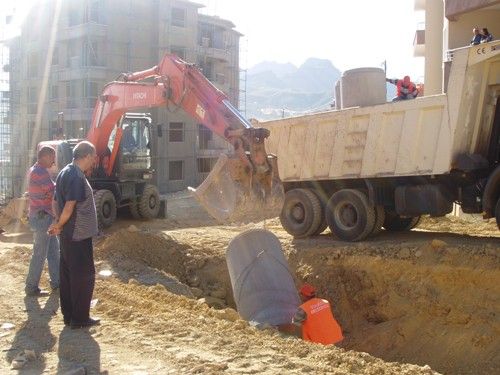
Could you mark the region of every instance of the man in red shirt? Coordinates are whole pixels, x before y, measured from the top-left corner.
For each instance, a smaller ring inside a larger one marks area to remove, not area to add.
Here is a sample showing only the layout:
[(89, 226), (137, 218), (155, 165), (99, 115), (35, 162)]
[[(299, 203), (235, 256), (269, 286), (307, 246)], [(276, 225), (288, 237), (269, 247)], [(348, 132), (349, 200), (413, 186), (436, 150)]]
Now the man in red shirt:
[(418, 96), (419, 92), (415, 84), (411, 80), (409, 76), (405, 76), (402, 80), (400, 79), (387, 79), (386, 77), (386, 82), (396, 85), (397, 89), (397, 96), (391, 101), (396, 101), (414, 99)]
[(48, 235), (47, 230), (55, 218), (55, 216), (52, 205), (55, 185), (50, 176), (48, 169), (54, 164), (55, 158), (55, 152), (51, 147), (45, 146), (38, 151), (37, 157), (37, 161), (30, 169), (28, 173), (29, 217), (29, 222), (34, 235), (33, 252), (26, 281), (25, 291), (27, 295), (40, 296), (47, 295), (49, 292), (39, 289), (39, 283), (46, 258), (47, 260), (50, 279), (50, 285), (53, 290), (59, 288), (59, 245), (57, 237)]
[(315, 288), (309, 284), (305, 284), (300, 288), (300, 293), (303, 303), (298, 309), (293, 319), (293, 323), (301, 329), (302, 337), (304, 340), (323, 344), (325, 345), (339, 343), (343, 338), (341, 327), (334, 318), (329, 302), (326, 300), (315, 297)]

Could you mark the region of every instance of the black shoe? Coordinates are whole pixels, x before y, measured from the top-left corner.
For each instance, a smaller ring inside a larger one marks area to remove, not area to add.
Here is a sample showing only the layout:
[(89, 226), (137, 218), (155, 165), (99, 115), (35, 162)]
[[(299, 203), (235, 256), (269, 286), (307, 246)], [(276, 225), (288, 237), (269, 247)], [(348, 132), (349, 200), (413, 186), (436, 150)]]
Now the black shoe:
[(100, 319), (98, 318), (89, 318), (88, 321), (81, 323), (76, 323), (72, 322), (70, 325), (71, 329), (76, 329), (85, 328), (97, 325), (100, 325)]

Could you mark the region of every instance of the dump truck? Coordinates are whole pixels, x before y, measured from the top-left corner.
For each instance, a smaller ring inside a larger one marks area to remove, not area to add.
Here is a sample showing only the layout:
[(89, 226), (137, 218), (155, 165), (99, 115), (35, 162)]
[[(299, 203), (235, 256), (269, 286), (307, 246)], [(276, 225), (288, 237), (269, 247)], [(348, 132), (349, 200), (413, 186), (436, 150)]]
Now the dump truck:
[[(382, 227), (389, 231), (409, 230), (417, 225), (421, 215), (442, 216), (452, 212), (454, 203), (459, 204), (464, 213), (482, 213), (485, 219), (495, 218), (500, 228), (500, 40), (448, 52), (451, 60), (445, 63), (445, 93), (403, 101), (366, 106), (359, 106), (290, 118), (264, 122), (258, 125), (270, 130), (271, 135), (266, 141), (266, 150), (277, 156), (279, 174), (285, 190), (285, 199), (280, 218), (283, 227), (297, 239), (317, 235), (329, 227), (334, 236), (344, 241), (359, 241), (379, 232)], [(364, 86), (365, 92), (370, 93), (370, 87)]]

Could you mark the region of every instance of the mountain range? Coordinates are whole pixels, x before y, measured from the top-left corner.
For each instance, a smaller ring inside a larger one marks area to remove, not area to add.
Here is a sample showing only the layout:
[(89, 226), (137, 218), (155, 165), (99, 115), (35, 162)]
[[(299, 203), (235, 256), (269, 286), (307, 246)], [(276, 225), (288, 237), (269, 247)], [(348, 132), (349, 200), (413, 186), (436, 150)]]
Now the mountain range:
[(328, 109), (333, 100), (334, 84), (341, 77), (341, 72), (329, 60), (310, 58), (298, 67), (290, 63), (263, 62), (254, 66), (247, 71), (246, 84), (246, 114), (248, 118), (255, 118), (261, 120), (286, 117), (317, 109)]
[[(298, 67), (290, 63), (281, 63), (265, 61), (258, 64), (249, 69), (246, 74), (246, 117), (261, 120), (268, 120), (299, 115), (310, 112), (330, 109), (334, 99), (334, 85), (343, 73), (328, 60), (315, 58), (310, 58)], [(395, 89), (394, 85), (387, 84), (387, 95), (389, 99), (395, 96)]]

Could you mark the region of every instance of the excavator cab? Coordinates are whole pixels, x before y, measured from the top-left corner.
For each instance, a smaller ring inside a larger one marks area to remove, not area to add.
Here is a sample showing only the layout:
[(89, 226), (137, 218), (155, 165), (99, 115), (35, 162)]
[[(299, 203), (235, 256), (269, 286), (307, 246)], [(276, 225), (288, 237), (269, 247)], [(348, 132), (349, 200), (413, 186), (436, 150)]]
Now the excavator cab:
[[(144, 179), (144, 175), (152, 175), (152, 160), (151, 143), (152, 131), (151, 118), (149, 114), (137, 113), (127, 113), (124, 117), (119, 125), (122, 130), (121, 142), (118, 156), (114, 166), (114, 173), (120, 175), (122, 179)], [(110, 152), (103, 156), (101, 163), (102, 168), (106, 171), (107, 165), (106, 156), (110, 156), (113, 149), (116, 134), (118, 127), (115, 127), (109, 138), (108, 145)]]

